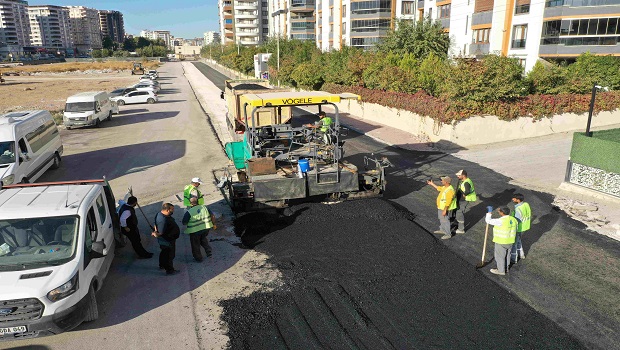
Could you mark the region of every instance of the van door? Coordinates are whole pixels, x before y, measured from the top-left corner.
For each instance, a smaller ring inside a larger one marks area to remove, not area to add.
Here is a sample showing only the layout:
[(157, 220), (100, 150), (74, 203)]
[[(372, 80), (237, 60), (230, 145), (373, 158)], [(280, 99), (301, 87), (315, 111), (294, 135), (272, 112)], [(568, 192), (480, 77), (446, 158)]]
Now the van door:
[(85, 284), (85, 290), (88, 290), (90, 284), (100, 271), (104, 261), (103, 258), (91, 258), (90, 253), (92, 250), (92, 243), (101, 240), (102, 233), (101, 235), (102, 228), (99, 220), (100, 220), (95, 208), (95, 203), (93, 203), (87, 212), (84, 242), (83, 268), (83, 272), (84, 279), (80, 282)]
[(95, 204), (101, 229), (99, 231), (99, 236), (97, 240), (103, 239), (106, 247), (103, 252), (108, 256), (101, 259), (103, 262), (103, 266), (98, 272), (98, 276), (101, 282), (105, 277), (112, 262), (114, 251), (114, 232), (112, 215), (109, 210), (108, 202), (103, 191), (96, 198)]
[(15, 173), (15, 182), (21, 182), (25, 177), (28, 181), (28, 177), (31, 169), (34, 169), (33, 162), (30, 150), (24, 138), (20, 138), (18, 142), (17, 157), (17, 165)]

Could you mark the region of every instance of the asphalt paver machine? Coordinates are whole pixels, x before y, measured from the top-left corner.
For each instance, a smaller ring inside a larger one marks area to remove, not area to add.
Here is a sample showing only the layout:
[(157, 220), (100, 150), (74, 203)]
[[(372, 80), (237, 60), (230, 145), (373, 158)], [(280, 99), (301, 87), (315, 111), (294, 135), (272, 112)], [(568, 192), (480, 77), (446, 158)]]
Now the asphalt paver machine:
[[(349, 99), (359, 99), (358, 94), (334, 94), (318, 91), (306, 92), (279, 92), (249, 93), (240, 96), (243, 131), (243, 140), (227, 143), (225, 147), (227, 156), (231, 161), (220, 184), (225, 189), (234, 212), (244, 212), (272, 208), (282, 208), (288, 206), (290, 201), (325, 197), (335, 200), (380, 196), (384, 192), (386, 184), (384, 168), (392, 164), (385, 158), (364, 157), (364, 171), (359, 171), (358, 167), (344, 160), (344, 142), (340, 138), (344, 129), (340, 124), (337, 103)], [(325, 106), (331, 106), (335, 112), (327, 114), (333, 121), (326, 130), (303, 123), (304, 119), (320, 120), (318, 116), (307, 110), (321, 110)], [(288, 122), (281, 124), (275, 122), (283, 120)], [(291, 118), (279, 118), (284, 114)]]
[(145, 74), (145, 71), (143, 65), (142, 67), (142, 63), (135, 62), (134, 61), (133, 66), (131, 73), (133, 75), (141, 75)]

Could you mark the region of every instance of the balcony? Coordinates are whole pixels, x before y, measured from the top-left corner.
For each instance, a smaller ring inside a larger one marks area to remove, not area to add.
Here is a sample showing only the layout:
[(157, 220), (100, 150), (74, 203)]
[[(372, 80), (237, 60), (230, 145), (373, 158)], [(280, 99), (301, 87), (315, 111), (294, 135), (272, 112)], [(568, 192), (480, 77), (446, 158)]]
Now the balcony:
[(247, 2), (239, 2), (235, 4), (234, 8), (237, 10), (257, 10), (258, 8), (258, 3), (254, 2), (253, 3)]
[(471, 55), (480, 56), (489, 54), (490, 50), (490, 44), (488, 43), (473, 43), (469, 45), (469, 54)]
[(474, 25), (491, 24), (492, 22), (493, 15), (493, 11), (484, 11), (486, 12), (482, 12), (474, 13), (472, 17), (472, 26)]
[(239, 28), (254, 28), (258, 27), (258, 25), (257, 21), (253, 21), (251, 22), (240, 22), (236, 23), (236, 27)]
[(514, 39), (516, 40), (512, 40), (511, 47), (513, 49), (521, 49), (526, 47), (526, 39)]

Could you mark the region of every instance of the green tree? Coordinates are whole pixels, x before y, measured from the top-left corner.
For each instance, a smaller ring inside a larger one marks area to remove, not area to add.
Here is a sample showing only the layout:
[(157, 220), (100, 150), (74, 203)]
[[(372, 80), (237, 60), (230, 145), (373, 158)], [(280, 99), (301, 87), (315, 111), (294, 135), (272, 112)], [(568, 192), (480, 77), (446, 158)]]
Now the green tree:
[(102, 41), (102, 45), (104, 49), (113, 50), (114, 48), (114, 43), (112, 39), (108, 36), (104, 36)]
[(532, 69), (527, 75), (526, 80), (530, 87), (530, 92), (537, 94), (556, 94), (564, 92), (568, 92), (567, 84), (568, 78), (568, 71), (566, 67), (541, 60), (538, 60)]
[(102, 51), (100, 50), (93, 50), (91, 55), (92, 55), (93, 58), (101, 58), (102, 56)]
[(320, 88), (323, 83), (322, 73), (322, 69), (321, 65), (317, 62), (305, 62), (296, 66), (291, 73), (291, 77), (294, 81), (297, 87), (301, 87), (306, 89), (317, 90)]
[(123, 42), (122, 49), (130, 52), (134, 52), (136, 48), (136, 44), (134, 40), (132, 39), (126, 38)]
[(389, 31), (387, 37), (378, 45), (379, 51), (393, 52), (399, 54), (411, 53), (416, 59), (422, 59), (432, 53), (443, 59), (447, 58), (448, 51), (451, 43), (449, 33), (445, 32), (439, 21), (434, 21), (428, 17), (423, 20), (413, 22), (409, 20), (396, 20), (395, 29)]
[(421, 88), (427, 93), (432, 96), (439, 96), (446, 81), (446, 76), (450, 69), (450, 67), (446, 60), (443, 60), (431, 52), (420, 64), (416, 79)]
[(142, 37), (136, 37), (138, 38), (134, 38), (135, 42), (135, 47), (138, 48), (143, 48), (148, 46), (151, 45), (151, 41), (149, 39)]
[(569, 78), (567, 86), (569, 92), (578, 93), (586, 93), (590, 92), (594, 84), (608, 87), (613, 90), (620, 89), (620, 58), (612, 56), (597, 56), (587, 52), (582, 54), (577, 58), (576, 62), (568, 66), (568, 74)]

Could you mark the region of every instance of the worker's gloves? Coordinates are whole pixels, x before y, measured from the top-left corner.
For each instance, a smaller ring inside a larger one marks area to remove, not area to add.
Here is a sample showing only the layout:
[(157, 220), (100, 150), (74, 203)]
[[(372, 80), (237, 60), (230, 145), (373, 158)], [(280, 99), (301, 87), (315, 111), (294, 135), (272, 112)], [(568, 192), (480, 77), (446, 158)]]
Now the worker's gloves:
[(487, 206), (487, 212), (490, 213), (493, 211), (493, 207), (491, 206)]

